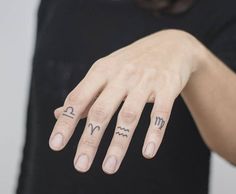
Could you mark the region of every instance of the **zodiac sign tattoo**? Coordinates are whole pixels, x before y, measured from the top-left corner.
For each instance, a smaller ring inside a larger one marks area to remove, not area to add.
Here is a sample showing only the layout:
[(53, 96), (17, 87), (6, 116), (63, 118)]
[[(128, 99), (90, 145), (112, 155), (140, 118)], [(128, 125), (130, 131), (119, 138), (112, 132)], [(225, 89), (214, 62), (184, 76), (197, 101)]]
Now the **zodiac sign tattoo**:
[[(128, 137), (129, 129), (127, 129), (123, 127), (118, 126), (117, 129), (117, 130), (119, 130), (114, 133), (120, 136), (128, 138), (126, 137)], [(125, 132), (122, 132), (123, 131)]]
[(66, 116), (72, 119), (73, 119), (75, 115), (74, 112), (74, 108), (70, 106), (68, 107), (64, 110), (62, 115)]
[(92, 123), (90, 123), (89, 122), (88, 127), (91, 127), (91, 134), (92, 136), (96, 128), (99, 132), (100, 129), (100, 126), (99, 125), (95, 126), (94, 127)]
[(163, 118), (159, 117), (156, 116), (154, 125), (158, 126), (159, 129), (163, 129), (162, 128), (165, 124), (165, 122)]

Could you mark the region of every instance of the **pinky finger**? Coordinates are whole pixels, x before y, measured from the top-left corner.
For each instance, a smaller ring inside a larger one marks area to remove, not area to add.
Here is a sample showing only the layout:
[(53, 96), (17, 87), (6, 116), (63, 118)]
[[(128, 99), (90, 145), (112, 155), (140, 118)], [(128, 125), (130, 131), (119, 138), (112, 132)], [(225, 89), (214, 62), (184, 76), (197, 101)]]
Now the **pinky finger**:
[(154, 103), (153, 110), (152, 108), (151, 116), (149, 128), (146, 135), (142, 151), (144, 157), (148, 159), (149, 159), (153, 158), (156, 154), (159, 148), (163, 138), (165, 131), (170, 115), (174, 100), (172, 100), (162, 96), (163, 97), (156, 97)]

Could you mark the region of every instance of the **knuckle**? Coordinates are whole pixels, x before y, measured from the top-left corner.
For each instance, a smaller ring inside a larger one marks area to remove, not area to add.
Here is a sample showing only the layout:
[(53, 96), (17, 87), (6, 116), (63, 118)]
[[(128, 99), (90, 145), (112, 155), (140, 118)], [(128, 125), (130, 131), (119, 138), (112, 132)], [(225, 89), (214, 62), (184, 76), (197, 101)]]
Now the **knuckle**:
[(98, 144), (96, 140), (92, 139), (82, 138), (79, 143), (80, 146), (87, 146), (97, 149), (98, 148)]
[(108, 116), (108, 111), (105, 110), (104, 106), (100, 105), (95, 105), (93, 106), (92, 106), (89, 112), (89, 117), (93, 120), (97, 121), (98, 122), (104, 122)]
[(102, 66), (104, 63), (104, 58), (99, 58), (101, 59), (96, 60), (94, 63), (95, 66)]
[(151, 135), (155, 140), (156, 138), (161, 139), (163, 137), (164, 133), (164, 131), (156, 128), (154, 128), (151, 133)]
[(164, 82), (167, 82), (168, 83), (172, 81), (172, 76), (170, 72), (166, 70), (161, 71), (158, 75), (159, 80), (161, 80)]
[(67, 97), (65, 101), (65, 104), (72, 105), (78, 105), (78, 104), (82, 105), (86, 103), (86, 99), (88, 99), (88, 98), (84, 93), (83, 95), (79, 94), (77, 93), (79, 92), (71, 92)]
[[(160, 87), (165, 87), (167, 89), (168, 87), (168, 90), (173, 96), (176, 92), (179, 94), (183, 87), (183, 81), (179, 73), (169, 70), (164, 70), (160, 72), (159, 72), (157, 76), (156, 77), (156, 84)], [(173, 92), (174, 94), (172, 94)]]
[(128, 92), (126, 86), (125, 88), (123, 84), (119, 82), (113, 82), (115, 81), (111, 82), (108, 84), (107, 83), (106, 89), (109, 91), (117, 92), (122, 93), (127, 93)]
[(154, 79), (157, 77), (158, 72), (156, 68), (150, 67), (145, 69), (145, 74), (148, 76), (146, 76), (149, 81), (151, 79), (149, 78)]
[(155, 120), (158, 115), (163, 115), (163, 117), (167, 118), (169, 116), (170, 112), (169, 108), (165, 108), (161, 107), (163, 108), (158, 107), (156, 108), (154, 108), (151, 113), (150, 115), (150, 119), (154, 119)]
[(111, 75), (114, 70), (115, 69), (111, 67), (112, 62), (109, 59), (105, 58), (101, 58), (97, 60), (92, 66), (90, 70), (92, 72), (92, 76), (96, 76), (95, 75), (99, 77), (105, 79), (103, 78), (109, 75)]
[[(119, 141), (115, 140), (114, 139), (111, 145), (112, 148), (116, 148), (119, 150), (115, 150), (121, 153), (125, 151), (127, 146), (128, 145), (125, 145)], [(114, 149), (113, 150), (114, 152)]]
[(105, 59), (103, 58), (98, 59), (93, 65), (93, 68), (97, 70), (95, 71), (100, 70), (105, 71), (103, 70), (107, 67), (107, 63)]
[(137, 71), (137, 66), (135, 64), (131, 63), (129, 64), (128, 64), (123, 67), (123, 71), (128, 75), (132, 75), (136, 73)]
[(61, 130), (64, 130), (71, 129), (73, 125), (74, 124), (67, 119), (63, 118), (64, 119), (60, 119), (57, 121), (56, 128), (57, 128)]
[(78, 98), (78, 94), (74, 92), (72, 92), (67, 96), (66, 101), (67, 102), (70, 104), (75, 104), (77, 102)]
[(172, 85), (174, 86), (181, 87), (182, 83), (181, 77), (180, 74), (174, 71), (168, 71), (170, 72), (165, 72), (163, 73), (163, 77), (162, 77), (165, 82), (170, 86)]
[(131, 123), (135, 120), (137, 119), (138, 115), (138, 111), (127, 108), (125, 108), (121, 110), (119, 116), (121, 120), (127, 123)]

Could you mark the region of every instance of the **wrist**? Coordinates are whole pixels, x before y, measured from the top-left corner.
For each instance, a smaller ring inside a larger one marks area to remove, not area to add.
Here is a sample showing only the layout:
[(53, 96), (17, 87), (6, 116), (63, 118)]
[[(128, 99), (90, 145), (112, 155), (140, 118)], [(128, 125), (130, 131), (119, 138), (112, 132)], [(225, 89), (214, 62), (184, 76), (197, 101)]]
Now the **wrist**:
[(200, 42), (198, 40), (198, 46), (196, 55), (195, 60), (195, 66), (192, 77), (193, 76), (196, 74), (202, 74), (209, 70), (210, 67), (211, 69), (211, 63), (209, 62), (213, 57), (212, 58), (212, 53)]
[(189, 64), (191, 64), (191, 68), (190, 70), (191, 74), (190, 76), (191, 78), (194, 74), (199, 73), (205, 71), (206, 65), (209, 58), (210, 54), (209, 50), (196, 38), (192, 35), (188, 33), (185, 34), (187, 34), (186, 38), (187, 37), (189, 41), (191, 46), (189, 48), (191, 53), (190, 57), (189, 61), (190, 60)]
[(201, 42), (197, 41), (198, 43), (194, 52), (193, 51), (194, 55), (193, 60), (194, 60), (191, 73), (188, 81), (186, 85), (183, 89), (181, 93), (182, 96), (185, 96), (190, 94), (199, 89), (203, 83), (210, 75), (213, 69), (212, 67), (214, 59), (214, 57), (212, 54)]

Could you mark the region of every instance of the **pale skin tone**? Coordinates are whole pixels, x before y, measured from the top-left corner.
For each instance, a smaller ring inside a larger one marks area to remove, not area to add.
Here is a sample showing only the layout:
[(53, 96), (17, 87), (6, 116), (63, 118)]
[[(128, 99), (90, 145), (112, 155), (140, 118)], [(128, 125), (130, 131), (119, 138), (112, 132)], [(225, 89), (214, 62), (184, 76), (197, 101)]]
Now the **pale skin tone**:
[(72, 135), (80, 119), (87, 117), (85, 128), (79, 141), (74, 161), (75, 168), (82, 173), (88, 171), (92, 164), (101, 139), (110, 120), (120, 104), (125, 101), (118, 115), (116, 128), (102, 166), (105, 173), (114, 174), (119, 168), (125, 155), (146, 102), (154, 103), (150, 118), (150, 123), (143, 146), (142, 153), (145, 158), (150, 159), (156, 155), (166, 129), (174, 101), (178, 95), (182, 96), (190, 111), (199, 129), (202, 138), (212, 151), (216, 152), (233, 164), (236, 164), (236, 97), (236, 74), (224, 64), (196, 39), (188, 33), (183, 31), (170, 29), (154, 33), (112, 53), (100, 59), (94, 63), (86, 75), (67, 97), (63, 106), (55, 110), (57, 121), (48, 142), (52, 150), (59, 151), (65, 147)]

